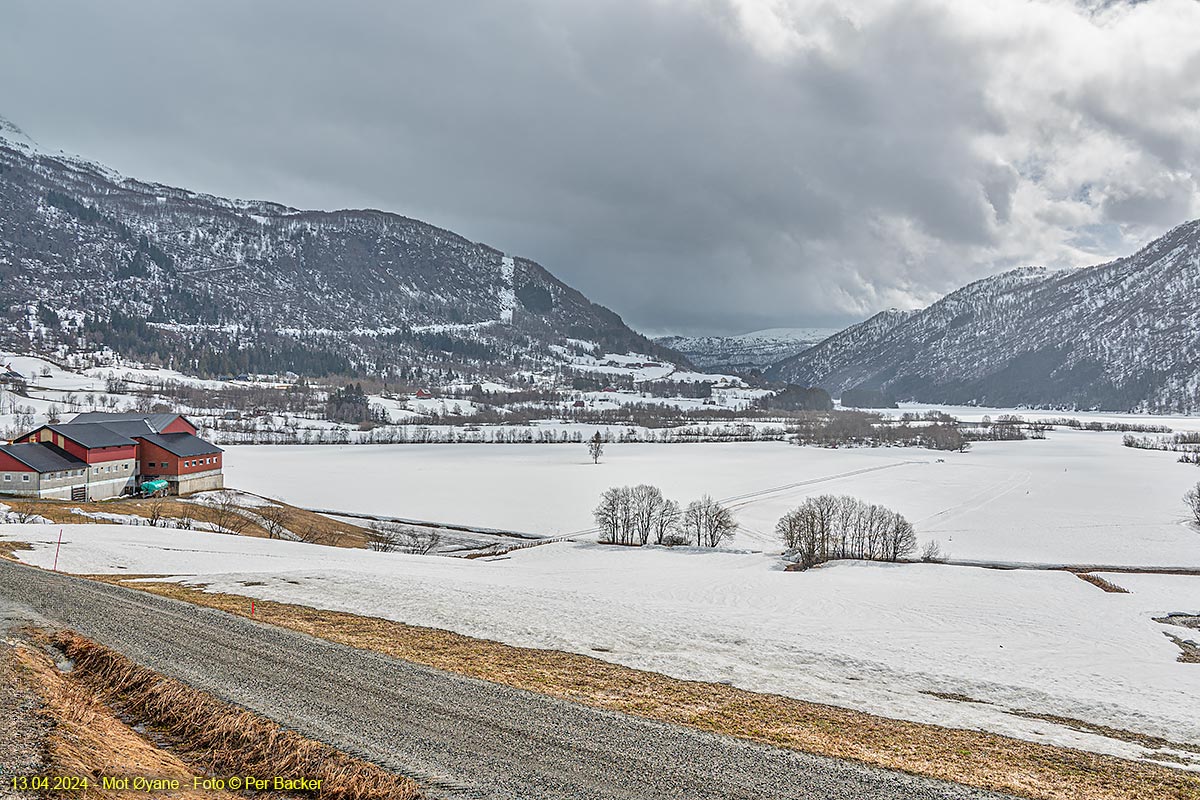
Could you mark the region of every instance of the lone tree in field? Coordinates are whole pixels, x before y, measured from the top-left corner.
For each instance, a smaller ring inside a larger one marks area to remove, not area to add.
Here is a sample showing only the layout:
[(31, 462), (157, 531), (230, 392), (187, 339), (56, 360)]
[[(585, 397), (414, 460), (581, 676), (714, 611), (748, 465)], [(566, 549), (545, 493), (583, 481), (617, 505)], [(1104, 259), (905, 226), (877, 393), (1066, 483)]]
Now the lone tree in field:
[(684, 512), (681, 527), (684, 536), (698, 547), (717, 547), (722, 540), (733, 535), (738, 527), (729, 509), (722, 506), (709, 495), (704, 495), (701, 499), (690, 502)]
[(595, 465), (603, 454), (604, 444), (602, 437), (598, 431), (592, 438), (588, 440), (588, 450), (589, 454)]
[(1185, 494), (1183, 499), (1188, 506), (1192, 513), (1196, 523), (1200, 525), (1200, 481), (1194, 487), (1188, 490)]

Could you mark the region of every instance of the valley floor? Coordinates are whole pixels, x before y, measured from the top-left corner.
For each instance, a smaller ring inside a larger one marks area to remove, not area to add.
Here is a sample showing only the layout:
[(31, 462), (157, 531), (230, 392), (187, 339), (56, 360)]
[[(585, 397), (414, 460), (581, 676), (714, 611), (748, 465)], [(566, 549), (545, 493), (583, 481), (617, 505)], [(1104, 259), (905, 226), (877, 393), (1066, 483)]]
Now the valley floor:
[(732, 547), (771, 551), (782, 547), (773, 530), (778, 519), (810, 494), (849, 494), (896, 509), (912, 522), (922, 540), (936, 539), (953, 558), (1015, 562), (1200, 567), (1200, 532), (1189, 526), (1181, 496), (1200, 479), (1200, 469), (1177, 463), (1175, 454), (1122, 448), (1120, 434), (1057, 429), (1045, 440), (979, 443), (965, 453), (908, 448), (842, 449), (803, 448), (780, 442), (709, 444), (609, 444), (599, 464), (592, 464), (582, 444), (451, 445), (231, 446), (225, 458), (228, 484), (300, 505), (445, 521), (545, 535), (586, 534), (594, 524), (590, 515), (604, 489), (617, 485), (654, 484), (683, 505), (706, 492), (732, 506), (741, 527)]
[[(550, 534), (576, 533), (575, 539), (476, 560), (384, 553), (178, 530), (112, 525), (65, 525), (59, 568), (73, 573), (158, 574), (207, 590), (372, 616), (523, 646), (564, 650), (681, 678), (718, 682), (905, 719), (997, 732), (1035, 741), (1200, 768), (1200, 700), (1194, 690), (1200, 666), (1179, 661), (1195, 630), (1155, 621), (1173, 613), (1200, 614), (1200, 576), (1096, 572), (1127, 592), (1111, 593), (1066, 571), (985, 569), (965, 565), (835, 563), (805, 573), (785, 572), (771, 533), (776, 518), (811, 494), (850, 493), (905, 513), (924, 539), (938, 539), (955, 560), (1200, 568), (1200, 532), (1186, 521), (1181, 496), (1200, 474), (1168, 453), (1123, 449), (1119, 434), (1059, 430), (1045, 440), (979, 444), (965, 454), (917, 449), (814, 449), (775, 443), (608, 446), (600, 465), (590, 464), (584, 448), (568, 445), (261, 446), (232, 448), (227, 457), (230, 484), (300, 504)], [(590, 510), (605, 487), (652, 482), (683, 503), (707, 491), (732, 506), (743, 531), (722, 550), (605, 547), (590, 542)], [(0, 539), (32, 544), (14, 555), (42, 567), (52, 565), (59, 525), (4, 525)]]

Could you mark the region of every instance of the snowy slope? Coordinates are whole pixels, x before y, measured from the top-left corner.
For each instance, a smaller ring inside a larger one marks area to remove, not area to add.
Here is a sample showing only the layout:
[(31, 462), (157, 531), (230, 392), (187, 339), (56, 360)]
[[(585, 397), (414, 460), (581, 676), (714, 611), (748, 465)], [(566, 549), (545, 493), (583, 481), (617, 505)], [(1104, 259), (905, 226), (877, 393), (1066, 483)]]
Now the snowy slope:
[[(528, 646), (561, 649), (686, 678), (713, 681), (937, 724), (985, 729), (1041, 741), (1136, 757), (1147, 754), (1141, 746), (1010, 713), (1055, 714), (1200, 744), (1200, 700), (1194, 690), (1194, 666), (1175, 661), (1178, 651), (1152, 618), (1172, 611), (1200, 609), (1200, 577), (1108, 576), (1131, 587), (1132, 595), (1107, 594), (1067, 573), (1000, 571), (948, 566), (839, 563), (806, 573), (783, 573), (776, 559), (761, 554), (627, 549), (567, 544), (539, 546), (493, 562), (319, 548), (287, 542), (137, 527), (66, 525), (60, 566), (68, 571), (172, 574), (214, 590), (372, 615)], [(50, 565), (58, 526), (0, 526), (0, 538), (34, 542), (36, 550), (18, 554), (31, 563)], [(940, 699), (929, 692), (966, 695), (983, 703)]]
[(454, 365), (454, 373), (483, 376), (488, 365), (532, 369), (552, 360), (546, 346), (576, 339), (612, 352), (636, 351), (681, 361), (627, 327), (616, 313), (592, 302), (539, 265), (419, 221), (377, 210), (304, 211), (269, 202), (231, 200), (126, 178), (99, 165), (37, 149), (13, 126), (0, 122), (0, 281), (5, 286), (0, 346), (20, 351), (76, 344), (82, 335), (142, 361), (169, 357), (185, 373), (297, 372), (309, 375), (379, 371), (381, 364)]

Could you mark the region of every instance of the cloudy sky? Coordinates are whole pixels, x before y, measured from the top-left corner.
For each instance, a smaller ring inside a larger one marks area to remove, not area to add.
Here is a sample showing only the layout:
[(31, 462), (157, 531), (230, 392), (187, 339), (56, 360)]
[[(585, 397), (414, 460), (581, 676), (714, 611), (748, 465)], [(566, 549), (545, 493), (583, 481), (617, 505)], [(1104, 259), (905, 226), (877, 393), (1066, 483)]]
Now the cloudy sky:
[(884, 308), (921, 306), (967, 281), (1023, 264), (1081, 265), (1120, 255), (1200, 212), (1200, 1), (1127, 2), (1068, 0), (600, 0), (297, 1), (5, 0), (0, 19), (0, 111), (42, 145), (84, 155), (134, 176), (228, 196), (270, 199), (305, 208), (377, 207), (416, 217), (533, 259), (645, 331), (734, 333), (767, 327), (844, 324)]

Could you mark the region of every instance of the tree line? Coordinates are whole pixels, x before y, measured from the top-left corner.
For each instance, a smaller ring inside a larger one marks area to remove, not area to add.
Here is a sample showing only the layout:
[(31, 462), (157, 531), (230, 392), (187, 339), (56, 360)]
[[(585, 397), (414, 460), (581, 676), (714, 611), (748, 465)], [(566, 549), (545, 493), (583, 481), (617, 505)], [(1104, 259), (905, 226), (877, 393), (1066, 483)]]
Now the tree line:
[(730, 511), (708, 495), (693, 501), (683, 508), (676, 501), (666, 498), (658, 487), (643, 485), (614, 487), (604, 492), (593, 514), (599, 530), (601, 543), (635, 546), (654, 544), (667, 546), (692, 545), (700, 547), (715, 547), (735, 533), (738, 527)]
[(851, 559), (895, 562), (908, 557), (915, 552), (917, 543), (915, 529), (907, 519), (895, 511), (848, 496), (821, 495), (806, 500), (802, 505), (783, 516), (777, 524), (776, 531), (798, 564), (805, 569), (836, 559)]

